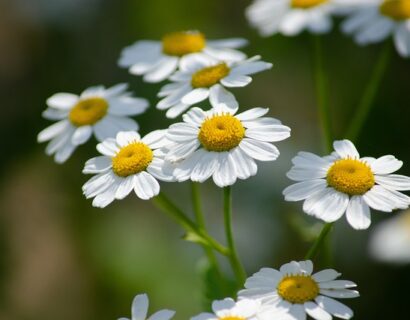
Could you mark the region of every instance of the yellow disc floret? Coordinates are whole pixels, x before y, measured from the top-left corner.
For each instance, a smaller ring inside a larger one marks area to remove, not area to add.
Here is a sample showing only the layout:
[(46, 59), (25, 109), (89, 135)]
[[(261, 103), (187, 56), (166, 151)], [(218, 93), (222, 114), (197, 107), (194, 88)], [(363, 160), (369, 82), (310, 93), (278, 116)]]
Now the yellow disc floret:
[(92, 125), (99, 121), (106, 115), (108, 108), (108, 103), (105, 99), (98, 97), (90, 98), (81, 100), (72, 108), (69, 114), (69, 119), (73, 125), (78, 127), (88, 125)]
[(327, 181), (328, 185), (339, 191), (352, 196), (355, 195), (363, 195), (374, 186), (375, 182), (374, 174), (366, 163), (355, 159), (343, 159), (335, 162), (330, 168), (327, 173)]
[(306, 302), (314, 299), (318, 296), (319, 292), (319, 288), (317, 283), (311, 276), (305, 275), (288, 275), (283, 278), (278, 285), (277, 289), (278, 293), (284, 300), (294, 303), (302, 304)]
[(181, 57), (187, 54), (199, 52), (205, 47), (206, 43), (205, 37), (202, 33), (198, 32), (173, 32), (165, 35), (162, 39), (162, 52), (168, 55)]
[(328, 0), (291, 0), (291, 6), (295, 8), (308, 9), (322, 4), (328, 2)]
[(144, 171), (153, 160), (153, 153), (151, 149), (145, 144), (141, 142), (134, 142), (122, 148), (112, 159), (112, 167), (113, 171), (116, 175), (121, 177), (125, 177)]
[(219, 82), (223, 78), (227, 76), (230, 72), (230, 69), (225, 62), (217, 65), (209, 67), (204, 68), (194, 73), (192, 76), (191, 84), (193, 88), (208, 88)]
[(386, 0), (381, 4), (380, 8), (380, 12), (384, 15), (389, 17), (395, 20), (403, 20), (410, 19), (410, 0)]
[(246, 320), (246, 318), (245, 317), (233, 316), (226, 316), (218, 318), (218, 320)]
[(229, 114), (221, 114), (208, 118), (203, 122), (198, 135), (198, 138), (204, 148), (209, 151), (221, 152), (228, 151), (238, 146), (245, 135), (245, 129), (240, 120)]

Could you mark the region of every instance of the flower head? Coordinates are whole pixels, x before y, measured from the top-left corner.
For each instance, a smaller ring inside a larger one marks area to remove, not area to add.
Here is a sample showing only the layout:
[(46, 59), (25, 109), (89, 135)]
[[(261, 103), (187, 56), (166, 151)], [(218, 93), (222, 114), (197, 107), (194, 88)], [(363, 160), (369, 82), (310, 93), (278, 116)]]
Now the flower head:
[(248, 299), (244, 299), (240, 301), (236, 302), (232, 298), (227, 298), (223, 300), (214, 301), (212, 304), (212, 309), (213, 313), (202, 313), (196, 316), (191, 318), (191, 320), (257, 320), (256, 315), (259, 310), (260, 306), (260, 302), (255, 300)]
[(93, 133), (100, 142), (109, 137), (114, 137), (118, 131), (125, 130), (138, 130), (138, 124), (128, 116), (138, 115), (142, 113), (148, 108), (148, 101), (144, 99), (132, 97), (130, 93), (126, 92), (127, 84), (120, 84), (107, 89), (102, 86), (88, 88), (79, 96), (68, 93), (59, 93), (55, 94), (47, 100), (48, 107), (43, 113), (43, 117), (49, 120), (59, 120), (57, 122), (40, 132), (37, 138), (38, 142), (43, 142), (51, 140), (46, 148), (46, 153), (49, 155), (55, 154), (55, 161), (61, 163), (66, 161), (78, 146), (87, 142)]
[(336, 280), (341, 274), (332, 269), (325, 269), (312, 275), (313, 265), (311, 260), (297, 262), (295, 261), (282, 265), (279, 270), (268, 268), (263, 268), (252, 276), (248, 278), (245, 284), (245, 289), (239, 292), (239, 298), (255, 299), (262, 303), (261, 310), (258, 315), (258, 319), (264, 320), (275, 319), (292, 319), (299, 320), (306, 319), (306, 313), (316, 320), (331, 319), (331, 315), (344, 319), (350, 319), (353, 315), (353, 311), (343, 304), (332, 298), (354, 298), (359, 296), (359, 292), (350, 289), (356, 287), (355, 283), (345, 280)]
[(402, 162), (390, 155), (381, 157), (377, 159), (369, 157), (361, 158), (353, 143), (348, 140), (334, 141), (334, 151), (330, 156), (322, 157), (306, 152), (300, 152), (292, 161), (294, 165), (287, 175), (290, 179), (299, 182), (286, 188), (283, 192), (287, 201), (296, 201), (305, 200), (303, 207), (304, 211), (309, 214), (328, 222), (336, 221), (346, 212), (347, 221), (354, 229), (367, 229), (371, 224), (369, 207), (379, 211), (390, 212), (395, 209), (406, 209), (410, 204), (410, 198), (397, 191), (410, 190), (410, 178), (405, 176), (392, 174), (402, 166)]
[[(131, 311), (131, 320), (142, 320), (147, 320), (147, 316), (149, 304), (148, 296), (145, 294), (140, 294), (135, 297), (133, 301)], [(148, 318), (150, 320), (169, 320), (175, 315), (175, 311), (164, 309), (155, 313)], [(126, 318), (120, 318), (117, 320), (130, 320), (130, 319)]]

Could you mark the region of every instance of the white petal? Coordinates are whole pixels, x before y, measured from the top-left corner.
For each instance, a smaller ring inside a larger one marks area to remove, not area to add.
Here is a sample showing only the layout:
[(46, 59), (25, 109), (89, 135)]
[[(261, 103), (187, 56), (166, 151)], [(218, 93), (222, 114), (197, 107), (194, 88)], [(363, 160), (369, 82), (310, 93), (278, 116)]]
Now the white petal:
[(213, 107), (214, 107), (221, 104), (225, 104), (227, 108), (229, 108), (236, 111), (239, 107), (239, 105), (235, 97), (232, 93), (228, 91), (222, 86), (218, 84), (216, 84), (210, 88), (210, 102)]
[(255, 315), (260, 308), (261, 305), (260, 302), (252, 299), (243, 299), (241, 300), (236, 302), (236, 305), (232, 308), (231, 313), (233, 316), (237, 316), (242, 317), (248, 319)]
[(326, 177), (326, 171), (322, 168), (305, 167), (297, 166), (293, 166), (289, 172), (285, 175), (290, 179), (296, 181), (301, 181), (310, 180), (321, 179)]
[(254, 160), (246, 154), (239, 148), (235, 148), (231, 153), (232, 158), (235, 164), (237, 176), (240, 179), (246, 179), (257, 174), (257, 166)]
[(300, 269), (301, 267), (301, 272), (308, 275), (312, 275), (311, 274), (313, 270), (313, 264), (311, 260), (306, 260), (304, 261), (299, 261)]
[(409, 204), (409, 197), (396, 191), (383, 188), (382, 186), (376, 185), (369, 191), (363, 195), (363, 198), (368, 205), (373, 209), (385, 212), (390, 212), (395, 209), (406, 209)]
[(141, 140), (142, 142), (146, 144), (152, 149), (160, 148), (163, 147), (169, 143), (169, 141), (167, 141), (166, 136), (167, 130), (155, 130), (145, 135)]
[(341, 275), (341, 274), (336, 271), (333, 269), (325, 269), (313, 274), (313, 276), (312, 277), (318, 282), (330, 281), (335, 279)]
[(170, 119), (173, 119), (177, 117), (191, 107), (190, 106), (182, 103), (179, 103), (169, 108), (166, 113), (166, 117)]
[(191, 156), (194, 152), (200, 145), (199, 141), (196, 139), (191, 141), (190, 141), (179, 144), (176, 144), (176, 146), (172, 147), (166, 156), (166, 160), (169, 161), (173, 162), (183, 160)]
[(329, 281), (322, 282), (319, 284), (319, 288), (322, 289), (345, 289), (352, 288), (357, 286), (354, 282), (347, 280), (333, 280)]
[(108, 112), (113, 115), (122, 116), (131, 116), (140, 114), (144, 112), (149, 106), (148, 100), (142, 98), (128, 97), (122, 97), (118, 98), (113, 98), (109, 100), (110, 106)]
[(364, 45), (371, 43), (376, 43), (382, 41), (388, 37), (391, 33), (396, 23), (390, 19), (386, 17), (378, 17), (378, 18), (370, 22), (366, 25), (362, 27), (356, 35), (355, 39), (359, 44)]
[(402, 167), (403, 163), (403, 162), (395, 158), (394, 156), (390, 155), (380, 157), (371, 163), (371, 168), (374, 174), (383, 175), (392, 173), (398, 170)]
[(51, 140), (48, 144), (46, 148), (46, 155), (50, 155), (54, 153), (70, 142), (71, 137), (74, 132), (74, 127), (70, 126), (60, 134)]
[(125, 93), (129, 86), (127, 83), (122, 83), (118, 84), (106, 89), (105, 92), (105, 97), (108, 98), (118, 96)]
[(160, 82), (168, 78), (177, 68), (178, 62), (178, 58), (176, 57), (167, 57), (169, 58), (165, 59), (157, 65), (156, 65), (154, 69), (151, 70), (143, 76), (144, 81), (152, 83)]
[(371, 222), (370, 213), (370, 209), (364, 200), (362, 196), (353, 196), (350, 200), (347, 208), (346, 215), (347, 220), (351, 226), (355, 229), (360, 230), (366, 229), (370, 226)]
[(157, 109), (162, 110), (168, 109), (169, 108), (180, 103), (181, 102), (181, 98), (191, 91), (192, 87), (188, 84), (182, 86), (169, 95), (165, 98), (158, 102), (157, 106), (156, 104)]
[(284, 189), (283, 193), (286, 201), (298, 201), (303, 200), (311, 196), (315, 193), (321, 191), (325, 189), (327, 185), (326, 181), (323, 179), (316, 179), (314, 180), (310, 180), (297, 183), (290, 186)]
[(246, 59), (246, 54), (243, 53), (237, 50), (226, 48), (218, 48), (214, 47), (214, 48), (208, 46), (202, 51), (207, 54), (221, 61), (229, 61), (227, 62), (234, 61), (241, 61), (245, 59)]
[(228, 76), (220, 80), (221, 84), (227, 87), (243, 87), (249, 84), (252, 80), (252, 78), (248, 76), (242, 75), (228, 75)]
[(168, 320), (172, 318), (175, 314), (175, 311), (171, 310), (169, 310), (163, 309), (165, 310), (161, 310), (155, 313), (148, 318), (148, 320)]
[(91, 174), (104, 172), (110, 168), (112, 164), (112, 161), (110, 157), (104, 156), (100, 156), (88, 160), (85, 164), (85, 166), (82, 172), (85, 174)]
[(317, 304), (310, 301), (309, 302), (305, 302), (304, 305), (305, 310), (308, 315), (317, 320), (331, 320), (332, 318), (332, 316), (327, 312), (318, 306)]
[(307, 19), (308, 16), (304, 10), (292, 10), (287, 13), (283, 18), (279, 26), (280, 30), (284, 35), (291, 36), (295, 35), (299, 33), (306, 27)]
[(286, 126), (274, 124), (268, 124), (262, 126), (250, 128), (246, 129), (246, 136), (260, 141), (271, 142), (282, 141), (290, 136), (290, 128)]
[(148, 172), (152, 175), (158, 180), (170, 182), (175, 181), (175, 179), (172, 173), (173, 168), (171, 163), (167, 162), (162, 159), (158, 158), (154, 158), (153, 160), (147, 168), (147, 172)]
[(220, 152), (218, 161), (219, 163), (219, 168), (215, 171), (213, 175), (213, 179), (216, 185), (222, 188), (231, 185), (235, 183), (237, 179), (235, 164), (232, 157), (229, 152)]
[(122, 50), (120, 60), (119, 58), (118, 64), (120, 67), (124, 67), (126, 68), (131, 66), (138, 62), (144, 61), (147, 57), (148, 58), (155, 56), (157, 57), (160, 53), (162, 48), (162, 44), (158, 41), (146, 40), (140, 40)]
[(105, 89), (104, 86), (100, 85), (96, 86), (93, 86), (86, 89), (81, 93), (80, 98), (82, 99), (86, 99), (92, 97), (104, 97), (105, 93)]
[(107, 188), (104, 192), (98, 194), (94, 199), (92, 203), (93, 207), (103, 208), (107, 206), (114, 201), (115, 197), (115, 195), (118, 185), (115, 181), (114, 183)]
[(55, 94), (49, 98), (48, 98), (46, 102), (48, 106), (53, 108), (67, 110), (72, 108), (78, 101), (79, 97), (76, 95), (69, 93), (58, 93), (56, 94)]
[(59, 149), (56, 153), (54, 159), (57, 163), (62, 163), (66, 161), (72, 154), (75, 150), (77, 146), (74, 145), (70, 142), (66, 142), (64, 146)]
[(71, 139), (72, 144), (77, 146), (83, 144), (88, 141), (91, 136), (93, 131), (91, 126), (81, 126), (76, 129)]
[(322, 289), (320, 290), (320, 294), (328, 296), (333, 298), (344, 299), (351, 298), (355, 298), (360, 296), (359, 292), (354, 290), (340, 289), (336, 290)]
[(230, 74), (235, 75), (251, 75), (262, 71), (267, 70), (272, 68), (272, 63), (268, 63), (263, 61), (257, 61), (253, 62), (247, 62), (240, 64), (237, 66), (232, 68)]
[(68, 117), (69, 112), (68, 110), (64, 110), (51, 108), (47, 108), (46, 110), (42, 112), (42, 116), (46, 119), (51, 120), (61, 120)]
[(191, 124), (195, 126), (200, 127), (205, 119), (207, 117), (206, 116), (203, 110), (199, 108), (195, 107), (193, 108), (185, 114), (183, 116), (183, 121)]
[(241, 38), (226, 38), (228, 39), (213, 40), (209, 40), (208, 39), (207, 44), (212, 47), (223, 48), (239, 48), (247, 45), (248, 43), (249, 42), (245, 39)]
[(218, 154), (215, 152), (210, 152), (203, 150), (205, 149), (200, 149), (198, 152), (202, 154), (201, 158), (195, 166), (191, 174), (191, 179), (192, 181), (201, 182), (201, 183), (205, 181), (211, 176), (212, 176), (219, 166), (218, 159)]
[(184, 160), (176, 167), (174, 171), (174, 175), (179, 182), (184, 181), (190, 179), (191, 173), (195, 166), (201, 159), (203, 153), (202, 153), (201, 149), (192, 153), (189, 157)]
[(135, 183), (135, 177), (136, 176), (132, 175), (125, 178), (121, 179), (121, 181), (115, 194), (115, 198), (119, 200), (123, 199), (127, 196), (128, 196), (131, 191), (133, 190)]
[(97, 150), (102, 154), (106, 156), (111, 157), (115, 156), (119, 149), (118, 144), (117, 146), (115, 138), (109, 138), (98, 144), (97, 145)]
[(408, 20), (407, 21), (402, 23), (397, 29), (394, 34), (394, 42), (397, 50), (401, 56), (406, 57), (410, 57), (410, 24)]
[(356, 148), (352, 142), (348, 140), (344, 139), (346, 140), (334, 141), (333, 146), (335, 150), (341, 158), (353, 158), (357, 159), (359, 158), (359, 154)]
[(137, 132), (133, 131), (120, 131), (122, 132), (118, 132), (116, 136), (116, 141), (119, 146), (124, 147), (130, 144), (131, 143), (138, 141), (142, 140), (141, 139), (140, 135)]
[(149, 303), (148, 296), (145, 294), (140, 294), (135, 297), (132, 304), (132, 320), (145, 320), (147, 316), (148, 309)]
[(181, 102), (188, 105), (192, 105), (202, 101), (208, 98), (210, 89), (206, 88), (196, 88), (182, 97)]
[(219, 300), (213, 301), (212, 305), (212, 309), (219, 317), (221, 311), (228, 311), (234, 307), (235, 306), (235, 302), (233, 299), (229, 298), (225, 298), (224, 300)]
[(353, 311), (349, 308), (343, 304), (331, 298), (330, 298), (323, 296), (318, 296), (315, 300), (319, 306), (336, 317), (344, 319), (349, 319), (353, 317)]
[(52, 139), (60, 134), (67, 129), (70, 125), (69, 121), (65, 120), (61, 120), (61, 121), (55, 123), (48, 127), (44, 129), (38, 134), (37, 139), (39, 143), (47, 141)]
[(236, 115), (236, 118), (242, 121), (247, 121), (254, 120), (263, 116), (269, 112), (269, 109), (267, 108), (253, 108), (246, 111)]
[(98, 174), (90, 179), (83, 185), (82, 190), (87, 199), (91, 198), (106, 191), (113, 183), (115, 183), (117, 177), (115, 175), (112, 171), (107, 171), (109, 172), (105, 172)]
[(301, 269), (299, 263), (295, 261), (291, 261), (291, 262), (285, 264), (280, 267), (280, 272), (284, 275), (300, 274), (301, 273)]
[(148, 173), (144, 171), (143, 171), (136, 175), (134, 180), (135, 184), (134, 186), (134, 190), (136, 194), (140, 199), (147, 200), (159, 194), (160, 188), (159, 184), (155, 178), (151, 175)]
[(200, 314), (190, 318), (190, 320), (218, 320), (218, 317), (212, 313), (202, 313)]
[(272, 161), (277, 159), (280, 153), (278, 149), (273, 145), (269, 143), (255, 140), (246, 138), (244, 138), (238, 146), (248, 155), (253, 158), (257, 160), (264, 161)]
[(169, 140), (176, 142), (186, 142), (191, 141), (197, 139), (197, 136), (199, 131), (198, 127), (192, 124), (188, 123), (178, 123), (171, 125), (168, 130), (166, 135)]
[(95, 124), (94, 128), (94, 132), (96, 137), (99, 141), (103, 141), (108, 138), (115, 137), (118, 132), (123, 131), (135, 131), (139, 128), (137, 123), (133, 119), (129, 118), (110, 115), (106, 115), (102, 120)]
[(409, 177), (401, 175), (390, 174), (392, 175), (381, 176), (377, 175), (375, 176), (375, 180), (376, 182), (384, 187), (389, 189), (401, 191), (406, 190), (410, 190), (410, 177)]
[(301, 304), (293, 304), (289, 312), (290, 318), (290, 319), (295, 320), (306, 320), (306, 314), (304, 308), (305, 307)]

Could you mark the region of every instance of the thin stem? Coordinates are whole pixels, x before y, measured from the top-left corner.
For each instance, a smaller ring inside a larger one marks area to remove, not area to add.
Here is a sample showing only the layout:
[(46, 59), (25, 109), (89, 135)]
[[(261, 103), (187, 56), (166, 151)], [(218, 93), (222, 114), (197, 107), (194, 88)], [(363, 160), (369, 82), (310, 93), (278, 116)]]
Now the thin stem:
[(242, 287), (245, 281), (246, 277), (246, 273), (240, 261), (237, 253), (233, 236), (232, 227), (232, 198), (231, 187), (229, 186), (223, 189), (224, 201), (223, 200), (225, 231), (228, 245), (229, 253), (229, 258), (231, 266), (233, 270), (238, 283), (238, 287)]
[(391, 52), (391, 43), (387, 41), (384, 46), (379, 56), (372, 73), (370, 80), (365, 88), (364, 93), (357, 107), (356, 112), (353, 118), (347, 131), (346, 137), (353, 141), (356, 140), (359, 135), (369, 113), (373, 105), (378, 92), (378, 89), (382, 81), (384, 75), (386, 71), (390, 60)]
[(182, 226), (186, 230), (192, 233), (200, 239), (202, 239), (210, 246), (217, 251), (226, 256), (230, 255), (229, 254), (229, 249), (223, 246), (203, 230), (201, 229), (190, 219), (162, 192), (152, 200), (162, 211), (166, 213)]
[(323, 245), (327, 237), (327, 236), (331, 230), (333, 225), (333, 223), (326, 223), (323, 227), (318, 237), (313, 244), (309, 250), (305, 257), (306, 260), (314, 259)]

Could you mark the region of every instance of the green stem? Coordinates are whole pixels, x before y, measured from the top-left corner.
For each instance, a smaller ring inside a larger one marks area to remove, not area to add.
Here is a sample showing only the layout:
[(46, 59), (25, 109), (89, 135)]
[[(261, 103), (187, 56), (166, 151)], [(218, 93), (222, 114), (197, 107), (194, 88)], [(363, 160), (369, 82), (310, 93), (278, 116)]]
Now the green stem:
[(378, 89), (382, 81), (382, 79), (387, 69), (391, 54), (391, 43), (387, 41), (384, 46), (380, 54), (373, 71), (370, 80), (365, 88), (364, 93), (357, 107), (355, 115), (350, 123), (350, 125), (347, 131), (346, 137), (352, 141), (356, 140), (359, 135), (369, 113), (376, 97), (378, 92)]
[(152, 200), (160, 209), (166, 213), (177, 222), (186, 230), (196, 235), (199, 239), (203, 239), (207, 244), (217, 251), (226, 256), (230, 255), (229, 249), (223, 246), (203, 230), (201, 229), (190, 219), (162, 192)]
[(315, 258), (317, 255), (320, 249), (323, 245), (327, 237), (327, 236), (331, 230), (333, 225), (333, 223), (326, 223), (323, 227), (318, 237), (313, 244), (309, 250), (305, 257), (306, 260), (310, 260)]
[(229, 186), (223, 189), (224, 201), (223, 200), (225, 231), (228, 245), (229, 253), (229, 258), (231, 266), (233, 270), (238, 283), (238, 287), (242, 287), (245, 281), (246, 277), (246, 273), (240, 261), (237, 253), (233, 236), (232, 227), (232, 196), (231, 187)]

